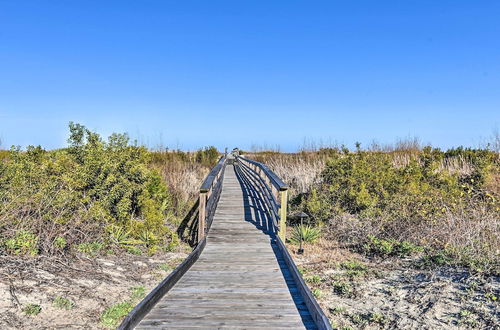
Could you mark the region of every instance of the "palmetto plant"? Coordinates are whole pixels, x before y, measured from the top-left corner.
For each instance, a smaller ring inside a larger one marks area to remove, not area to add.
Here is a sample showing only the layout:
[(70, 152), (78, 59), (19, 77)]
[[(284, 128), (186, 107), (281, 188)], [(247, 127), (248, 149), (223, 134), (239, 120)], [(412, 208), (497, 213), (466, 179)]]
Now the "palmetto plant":
[(316, 241), (320, 236), (321, 235), (321, 231), (319, 227), (314, 227), (310, 225), (297, 225), (294, 229), (294, 230), (290, 239), (292, 243), (298, 244), (302, 239), (302, 242), (308, 243), (312, 243)]
[(156, 245), (159, 241), (159, 240), (155, 234), (147, 230), (145, 230), (141, 232), (140, 237), (141, 244), (143, 244), (148, 247), (150, 247)]
[(143, 242), (141, 240), (137, 240), (130, 237), (130, 231), (116, 225), (110, 225), (107, 229), (111, 243), (120, 246), (124, 247), (132, 245), (142, 244)]

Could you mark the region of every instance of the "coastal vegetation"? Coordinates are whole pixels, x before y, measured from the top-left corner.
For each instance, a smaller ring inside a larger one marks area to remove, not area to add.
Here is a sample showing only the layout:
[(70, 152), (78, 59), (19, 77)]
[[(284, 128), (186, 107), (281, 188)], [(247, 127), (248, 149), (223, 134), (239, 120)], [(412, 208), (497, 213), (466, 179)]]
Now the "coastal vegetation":
[(203, 177), (218, 159), (219, 153), (213, 146), (192, 153), (179, 151), (152, 151), (131, 141), (127, 134), (113, 134), (106, 140), (96, 133), (79, 124), (69, 123), (68, 148), (48, 151), (39, 146), (29, 146), (24, 150), (13, 146), (8, 152), (2, 150), (0, 164), (0, 251), (7, 254), (33, 256), (40, 254), (53, 255), (80, 253), (91, 255), (120, 251), (138, 253), (146, 252), (152, 254), (159, 250), (173, 250), (180, 242), (174, 230), (193, 201), (197, 189)]
[(135, 304), (186, 257), (191, 248), (178, 237), (176, 231), (180, 223), (196, 201), (198, 189), (203, 179), (218, 159), (219, 153), (215, 147), (207, 147), (191, 152), (161, 148), (151, 150), (130, 139), (127, 134), (112, 134), (107, 139), (79, 124), (69, 123), (68, 147), (46, 151), (42, 146), (12, 147), (8, 150), (0, 150), (0, 278), (0, 294), (6, 299), (0, 301), (0, 326), (4, 328), (77, 327), (114, 328)]
[(422, 146), (416, 141), (405, 141), (394, 147), (373, 146), (363, 150), (359, 144), (353, 152), (344, 147), (328, 148), (291, 154), (264, 152), (250, 154), (251, 158), (265, 163), (291, 186), (291, 213), (304, 211), (311, 216), (309, 222), (321, 229), (321, 236), (326, 239), (333, 239), (368, 255), (407, 255), (415, 252), (424, 253), (433, 261), (437, 255), (447, 262), (468, 266), (477, 271), (498, 274), (499, 270), (500, 172), (500, 159), (498, 151), (486, 148), (478, 149), (458, 147), (444, 151), (430, 146)]
[[(489, 326), (495, 322), (489, 310), (498, 304), (499, 247), (500, 219), (500, 158), (497, 139), (483, 148), (458, 147), (447, 150), (421, 145), (417, 140), (401, 141), (393, 146), (373, 145), (364, 149), (359, 142), (353, 150), (341, 146), (287, 153), (273, 151), (241, 152), (247, 157), (264, 163), (289, 185), (288, 245), (308, 285), (336, 328), (390, 327), (397, 319), (412, 320), (408, 325), (442, 326), (442, 317), (432, 324), (418, 318), (424, 314), (406, 315), (406, 309), (394, 304), (394, 294), (409, 296), (421, 289), (416, 278), (436, 278), (440, 281), (453, 283), (444, 308), (457, 309), (454, 325)], [(177, 234), (178, 228), (195, 204), (200, 184), (221, 155), (215, 147), (206, 147), (193, 152), (165, 149), (151, 150), (130, 139), (127, 134), (113, 134), (106, 139), (79, 124), (69, 123), (68, 147), (47, 151), (40, 146), (16, 147), (0, 151), (0, 274), (17, 274), (9, 278), (9, 284), (0, 287), (15, 302), (0, 323), (12, 326), (45, 324), (44, 315), (59, 315), (62, 325), (68, 311), (85, 311), (90, 317), (79, 320), (74, 324), (92, 323), (96, 327), (115, 327), (143, 296), (183, 260), (190, 249)], [(55, 284), (41, 285), (36, 296), (15, 293), (26, 289), (25, 278), (37, 281), (48, 276), (71, 283), (68, 290), (54, 290)], [(88, 286), (102, 286), (102, 290), (85, 303)], [(378, 309), (367, 297), (375, 297), (387, 302), (388, 310)], [(437, 283), (434, 292), (423, 293), (423, 297), (436, 300), (442, 299)], [(309, 216), (302, 225), (294, 215), (305, 211)], [(294, 255), (301, 241), (305, 247), (304, 255)], [(416, 312), (428, 302), (415, 300)], [(357, 303), (363, 297), (365, 305)]]
[[(289, 184), (288, 247), (305, 280), (335, 329), (452, 328), (496, 328), (498, 324), (499, 269), (500, 223), (500, 167), (499, 140), (497, 135), (493, 142), (481, 148), (469, 148), (459, 147), (446, 150), (420, 145), (417, 140), (401, 141), (394, 146), (373, 145), (363, 149), (359, 143), (353, 151), (342, 146), (309, 150), (289, 154), (272, 151), (247, 153), (248, 157), (264, 163)], [(309, 216), (302, 225), (295, 214), (306, 212)], [(306, 251), (298, 252), (301, 238)]]

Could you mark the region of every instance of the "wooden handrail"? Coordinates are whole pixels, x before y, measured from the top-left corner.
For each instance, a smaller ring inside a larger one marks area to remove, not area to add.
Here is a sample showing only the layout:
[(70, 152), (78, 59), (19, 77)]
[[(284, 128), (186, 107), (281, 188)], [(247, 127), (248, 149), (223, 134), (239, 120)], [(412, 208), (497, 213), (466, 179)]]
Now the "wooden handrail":
[(219, 160), (217, 164), (210, 172), (202, 184), (199, 191), (199, 209), (198, 232), (198, 242), (200, 242), (204, 239), (213, 219), (215, 208), (219, 199), (222, 185), (222, 180), (225, 169), (227, 157), (225, 154)]
[(259, 162), (248, 159), (240, 156), (236, 156), (236, 158), (240, 161), (242, 161), (253, 165), (261, 169), (266, 176), (270, 179), (272, 184), (278, 189), (281, 191), (286, 190), (288, 190), (288, 185), (283, 182), (278, 176), (265, 165)]
[(271, 211), (275, 206), (278, 210), (278, 219), (277, 223), (279, 236), (284, 242), (286, 238), (287, 203), (288, 205), (288, 185), (283, 182), (276, 174), (265, 165), (259, 162), (247, 159), (238, 155), (236, 158), (240, 164), (252, 170), (254, 174), (260, 177), (261, 185), (265, 186), (271, 200), (268, 206)]
[(207, 192), (213, 187), (214, 181), (216, 181), (218, 175), (225, 164), (226, 158), (226, 156), (222, 156), (219, 160), (215, 167), (211, 169), (211, 170), (203, 182), (200, 188), (200, 192)]

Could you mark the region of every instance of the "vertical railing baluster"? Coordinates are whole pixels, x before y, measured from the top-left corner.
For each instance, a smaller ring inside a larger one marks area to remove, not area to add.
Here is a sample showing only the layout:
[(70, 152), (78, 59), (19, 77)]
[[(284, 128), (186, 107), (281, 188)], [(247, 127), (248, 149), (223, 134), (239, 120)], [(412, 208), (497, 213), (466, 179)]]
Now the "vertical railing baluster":
[(199, 211), (198, 232), (198, 242), (202, 241), (205, 235), (205, 228), (206, 208), (207, 192), (201, 191), (200, 190), (199, 201)]
[(280, 191), (280, 216), (279, 227), (280, 225), (279, 235), (282, 241), (285, 242), (286, 236), (286, 228), (287, 212), (288, 192), (286, 189)]

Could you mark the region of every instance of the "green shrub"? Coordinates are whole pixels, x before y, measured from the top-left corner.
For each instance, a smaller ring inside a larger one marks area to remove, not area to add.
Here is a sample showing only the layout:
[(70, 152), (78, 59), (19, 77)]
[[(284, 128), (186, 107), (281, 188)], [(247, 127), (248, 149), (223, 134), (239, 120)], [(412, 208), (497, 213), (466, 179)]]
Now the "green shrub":
[(134, 302), (135, 301), (142, 299), (145, 295), (146, 294), (145, 287), (141, 286), (135, 286), (137, 287), (133, 287), (130, 289), (132, 293), (131, 294), (131, 298)]
[(336, 206), (351, 213), (357, 213), (376, 208), (382, 198), (387, 194), (393, 192), (395, 188), (395, 170), (391, 167), (390, 157), (386, 155), (360, 152), (353, 154), (349, 153), (340, 155), (334, 155), (328, 162), (325, 169), (321, 175), (323, 180), (328, 186), (328, 200)]
[(393, 239), (380, 239), (372, 235), (368, 235), (368, 242), (363, 245), (363, 250), (367, 253), (375, 255), (390, 256), (395, 256), (404, 257), (424, 250), (423, 247), (416, 245), (406, 241), (400, 242)]
[[(67, 251), (64, 237), (54, 237), (50, 231), (56, 229), (72, 239), (72, 243), (81, 251), (92, 252), (98, 250), (95, 246), (91, 247), (85, 242), (100, 241), (115, 246), (126, 248), (130, 245), (145, 244), (150, 251), (157, 249), (154, 245), (163, 247), (169, 244), (172, 249), (175, 244), (171, 240), (173, 234), (165, 219), (171, 219), (175, 210), (167, 185), (158, 172), (150, 163), (152, 155), (147, 149), (129, 141), (127, 134), (113, 134), (106, 140), (79, 124), (70, 123), (68, 144), (67, 148), (50, 151), (38, 147), (28, 146), (25, 151), (14, 147), (9, 151), (9, 155), (0, 162), (0, 237), (9, 233), (5, 229), (19, 228), (23, 230), (14, 238), (3, 242), (9, 253), (24, 254), (36, 254), (38, 237), (52, 241), (39, 243), (43, 247), (52, 245), (55, 249), (45, 249), (40, 252), (51, 253), (58, 251)], [(203, 152), (202, 160), (209, 162), (216, 158), (214, 150), (209, 148)], [(146, 231), (153, 239), (139, 242)]]
[(170, 242), (164, 247), (164, 250), (167, 252), (172, 252), (179, 246), (180, 240), (177, 234), (178, 233), (172, 233)]
[(130, 301), (125, 301), (127, 302), (118, 303), (111, 306), (107, 308), (104, 312), (101, 317), (101, 322), (104, 326), (112, 328), (116, 327), (120, 321), (124, 317), (131, 312), (134, 306)]
[(147, 247), (155, 247), (159, 241), (159, 239), (155, 234), (148, 230), (143, 230), (139, 235), (139, 237), (142, 243), (143, 244)]
[(135, 246), (128, 246), (126, 249), (128, 253), (135, 255), (140, 255), (142, 254), (142, 250), (139, 248)]
[(362, 263), (358, 261), (353, 259), (354, 260), (343, 261), (345, 262), (340, 263), (340, 267), (345, 270), (347, 275), (351, 277), (355, 277), (364, 276), (368, 273), (368, 267)]
[(294, 230), (290, 239), (292, 243), (298, 244), (301, 240), (306, 243), (313, 243), (320, 237), (321, 231), (319, 227), (313, 227), (309, 225), (297, 225), (294, 229)]
[(342, 296), (349, 297), (353, 296), (354, 292), (354, 290), (353, 285), (346, 281), (335, 281), (333, 284), (333, 288), (335, 293)]
[(321, 281), (321, 276), (317, 275), (309, 275), (311, 276), (307, 276), (304, 278), (305, 282), (315, 284), (319, 284)]
[(143, 243), (140, 239), (132, 239), (130, 230), (127, 230), (124, 228), (114, 224), (110, 224), (106, 229), (108, 234), (108, 238), (111, 244), (120, 247), (128, 248), (134, 245), (138, 245)]
[[(324, 208), (356, 214), (365, 217), (375, 216), (383, 213), (391, 218), (424, 219), (431, 219), (442, 215), (444, 207), (451, 209), (462, 206), (467, 198), (484, 198), (488, 196), (484, 186), (492, 172), (498, 171), (497, 156), (491, 151), (456, 148), (444, 153), (438, 149), (426, 147), (420, 151), (384, 152), (359, 150), (355, 153), (344, 152), (332, 155), (321, 175), (324, 184), (318, 194), (327, 198), (315, 197), (326, 201)], [(472, 168), (472, 172), (450, 166), (448, 160), (458, 156), (462, 157), (463, 163)], [(399, 157), (406, 161), (398, 161)]]
[(423, 256), (417, 263), (417, 266), (421, 268), (432, 268), (438, 266), (443, 266), (449, 264), (452, 260), (444, 251), (440, 251), (436, 253)]
[(130, 288), (130, 298), (126, 301), (114, 304), (106, 309), (101, 316), (101, 323), (105, 326), (109, 328), (115, 328), (119, 323), (127, 314), (131, 312), (135, 305), (145, 296), (146, 292), (144, 286), (138, 286)]
[(56, 308), (61, 309), (71, 310), (74, 306), (74, 301), (73, 303), (70, 299), (59, 296), (54, 299), (53, 304)]
[(163, 264), (158, 265), (158, 269), (159, 269), (166, 272), (170, 272), (173, 268), (171, 265), (165, 263)]
[(63, 237), (56, 237), (53, 242), (53, 246), (57, 249), (59, 250), (63, 250), (67, 245), (67, 242), (65, 238)]
[(407, 241), (402, 241), (404, 242), (399, 242), (396, 247), (396, 254), (401, 257), (412, 255), (412, 254), (422, 252), (425, 250), (422, 246), (419, 246)]
[(371, 323), (375, 323), (380, 325), (384, 325), (386, 323), (386, 319), (381, 313), (377, 313), (373, 312), (375, 313), (370, 313), (369, 318), (368, 318)]
[(321, 299), (319, 298), (323, 297), (323, 293), (320, 289), (316, 288), (312, 289), (312, 293), (316, 299)]
[(331, 211), (328, 207), (328, 200), (326, 199), (324, 194), (319, 194), (316, 188), (312, 188), (311, 192), (307, 196), (305, 203), (305, 211), (310, 214), (313, 219), (316, 223), (324, 221), (328, 219), (331, 215)]
[(82, 243), (78, 245), (77, 246), (77, 250), (80, 252), (87, 254), (91, 256), (95, 256), (104, 249), (104, 244), (100, 242), (85, 242), (87, 243)]
[(368, 253), (374, 254), (385, 255), (391, 255), (394, 249), (395, 240), (391, 240), (379, 239), (372, 235), (369, 235), (368, 238), (369, 241), (363, 246), (363, 250)]
[(34, 256), (38, 254), (38, 246), (37, 248), (38, 240), (38, 236), (30, 232), (23, 230), (21, 230), (16, 233), (15, 237), (8, 239), (5, 243), (8, 252), (18, 255), (29, 255)]
[(488, 301), (489, 300), (493, 302), (496, 302), (498, 298), (496, 295), (490, 292), (486, 292), (488, 293), (485, 293), (485, 297)]
[(38, 315), (41, 311), (41, 306), (37, 304), (28, 304), (21, 310), (27, 315), (35, 316)]
[(200, 163), (210, 165), (208, 166), (213, 166), (216, 162), (220, 156), (220, 155), (216, 147), (212, 146), (202, 149), (198, 150), (196, 154), (196, 161)]
[(343, 306), (335, 306), (337, 307), (330, 308), (330, 312), (334, 314), (342, 314), (346, 312), (347, 310), (347, 308)]

